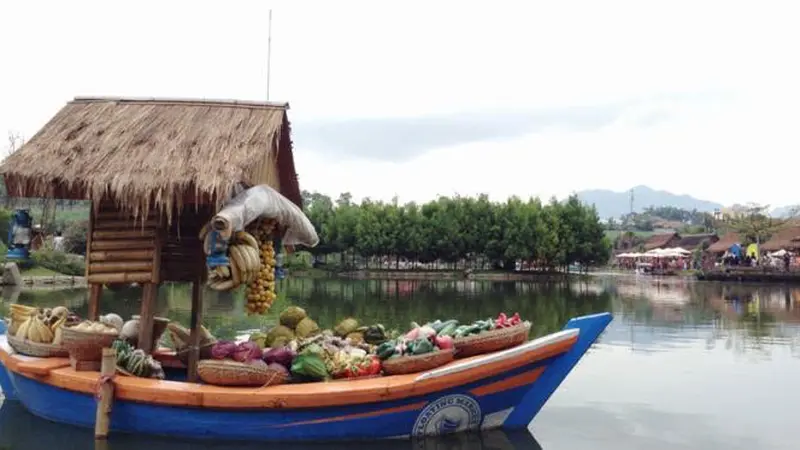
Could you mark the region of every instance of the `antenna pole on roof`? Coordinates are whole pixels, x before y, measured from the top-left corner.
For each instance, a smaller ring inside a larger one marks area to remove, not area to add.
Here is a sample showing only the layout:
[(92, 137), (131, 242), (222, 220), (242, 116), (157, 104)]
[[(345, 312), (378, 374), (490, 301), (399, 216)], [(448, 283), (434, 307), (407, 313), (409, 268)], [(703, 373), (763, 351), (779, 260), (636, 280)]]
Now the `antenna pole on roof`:
[(269, 101), (270, 95), (270, 83), (271, 61), (271, 45), (272, 23), (272, 11), (270, 8), (268, 19), (268, 38), (267, 61), (267, 77), (266, 96), (266, 100)]

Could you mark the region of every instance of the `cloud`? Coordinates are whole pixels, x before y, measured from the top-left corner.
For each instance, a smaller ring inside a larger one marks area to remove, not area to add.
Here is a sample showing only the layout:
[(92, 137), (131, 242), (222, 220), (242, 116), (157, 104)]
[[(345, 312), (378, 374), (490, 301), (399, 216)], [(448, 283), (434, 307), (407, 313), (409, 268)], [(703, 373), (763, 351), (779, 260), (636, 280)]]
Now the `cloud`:
[(601, 107), (597, 108), (580, 108), (534, 112), (465, 112), (457, 114), (436, 115), (407, 118), (389, 118), (326, 120), (300, 122), (294, 127), (297, 143), (318, 148), (327, 155), (349, 158), (360, 158), (384, 161), (407, 161), (434, 149), (481, 142), (486, 144), (513, 139), (552, 126), (561, 126), (576, 130), (583, 130), (595, 128), (612, 123), (620, 113), (619, 107)]
[[(757, 10), (742, 2), (676, 0), (665, 4), (630, 0), (595, 2), (503, 2), (490, 8), (453, 2), (406, 2), (401, 9), (364, 1), (317, 2), (241, 1), (234, 7), (208, 0), (139, 1), (135, 7), (100, 1), (76, 0), (67, 3), (33, 1), (1, 3), (0, 15), (10, 18), (0, 30), (0, 53), (9, 66), (0, 85), (0, 136), (13, 129), (29, 137), (74, 95), (111, 95), (262, 99), (266, 97), (267, 9), (273, 8), (271, 100), (290, 100), (298, 170), (303, 188), (375, 197), (423, 200), (439, 194), (488, 192), (492, 197), (562, 194), (586, 188), (624, 189), (639, 184), (728, 203), (755, 201), (777, 205), (798, 203), (786, 172), (800, 163), (800, 139), (793, 130), (800, 121), (800, 66), (791, 58), (800, 35), (796, 22), (799, 4), (766, 0)], [(129, 24), (148, 29), (146, 33), (132, 32)]]
[(479, 143), (489, 146), (493, 143), (504, 142), (553, 128), (579, 133), (599, 130), (621, 120), (629, 120), (633, 128), (651, 127), (666, 122), (679, 113), (682, 107), (728, 100), (727, 93), (710, 91), (701, 93), (681, 93), (595, 105), (509, 111), (465, 111), (456, 113), (402, 117), (331, 119), (302, 120), (295, 123), (294, 130), (298, 145), (311, 147), (328, 156), (339, 158), (402, 162), (411, 160), (429, 151), (439, 148)]

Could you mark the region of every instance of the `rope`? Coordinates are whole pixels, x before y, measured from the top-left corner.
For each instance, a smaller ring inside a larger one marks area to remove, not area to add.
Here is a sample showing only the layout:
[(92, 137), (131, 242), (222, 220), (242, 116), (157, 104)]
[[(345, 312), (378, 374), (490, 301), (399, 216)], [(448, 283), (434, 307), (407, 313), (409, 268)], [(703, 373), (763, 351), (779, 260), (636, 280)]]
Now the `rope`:
[(114, 379), (114, 375), (110, 376), (101, 376), (98, 380), (95, 387), (95, 398), (99, 401), (101, 397), (102, 385), (109, 384), (111, 388), (110, 392), (113, 398), (114, 389), (114, 385), (113, 381)]

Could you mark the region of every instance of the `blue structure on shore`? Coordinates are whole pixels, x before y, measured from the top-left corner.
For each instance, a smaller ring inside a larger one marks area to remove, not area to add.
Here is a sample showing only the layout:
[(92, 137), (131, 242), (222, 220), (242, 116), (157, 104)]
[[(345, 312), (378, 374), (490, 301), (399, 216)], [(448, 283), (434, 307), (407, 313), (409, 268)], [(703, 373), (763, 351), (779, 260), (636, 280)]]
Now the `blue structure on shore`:
[(6, 257), (9, 262), (16, 262), (19, 266), (29, 262), (32, 227), (31, 217), (27, 209), (16, 209), (13, 214), (10, 221), (8, 235), (8, 249)]

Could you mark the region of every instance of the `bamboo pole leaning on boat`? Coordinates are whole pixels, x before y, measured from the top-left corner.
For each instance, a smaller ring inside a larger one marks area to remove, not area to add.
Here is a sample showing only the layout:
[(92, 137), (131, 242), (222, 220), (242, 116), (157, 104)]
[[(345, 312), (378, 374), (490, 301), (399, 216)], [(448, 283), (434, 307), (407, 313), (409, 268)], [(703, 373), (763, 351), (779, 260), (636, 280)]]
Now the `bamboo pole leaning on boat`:
[(116, 350), (109, 348), (103, 348), (100, 376), (98, 380), (97, 393), (98, 397), (95, 424), (95, 439), (99, 440), (108, 438), (114, 391), (113, 379), (116, 373)]

